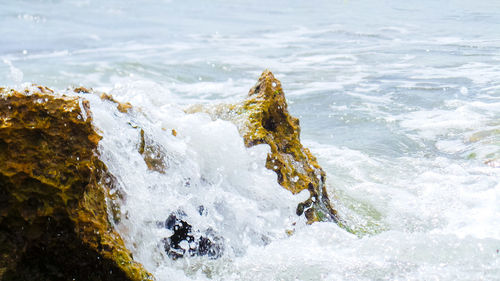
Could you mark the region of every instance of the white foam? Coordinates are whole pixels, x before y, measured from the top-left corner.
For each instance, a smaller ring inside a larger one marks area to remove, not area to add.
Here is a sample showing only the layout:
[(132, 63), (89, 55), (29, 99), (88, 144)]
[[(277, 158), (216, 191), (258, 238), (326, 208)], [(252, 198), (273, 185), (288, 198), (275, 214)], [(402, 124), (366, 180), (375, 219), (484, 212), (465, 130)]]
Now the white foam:
[[(0, 67), (0, 84), (36, 83), (63, 89), (74, 83), (111, 92), (118, 101), (132, 103), (136, 111), (131, 118), (116, 111), (115, 105), (92, 98), (95, 121), (104, 136), (101, 151), (108, 166), (117, 176), (127, 200), (122, 209), (130, 217), (120, 224), (121, 233), (137, 259), (162, 280), (498, 280), (499, 272), (499, 160), (500, 68), (497, 1), (460, 1), (453, 10), (436, 1), (424, 0), (417, 5), (394, 1), (383, 6), (375, 0), (306, 2), (302, 1), (219, 1), (212, 3), (173, 1), (85, 1), (55, 3), (35, 0), (23, 5), (14, 0), (2, 5), (3, 27), (0, 59), (11, 62)], [(302, 141), (311, 148), (328, 174), (328, 189), (343, 220), (363, 238), (359, 239), (332, 224), (324, 223), (305, 227), (297, 226), (291, 238), (284, 233), (295, 205), (308, 194), (292, 196), (279, 190), (275, 176), (264, 168), (266, 146), (245, 149), (233, 126), (201, 115), (186, 116), (179, 108), (192, 103), (241, 100), (265, 68), (272, 70), (282, 82), (292, 111), (301, 115)], [(174, 262), (166, 258), (157, 240), (170, 234), (153, 223), (182, 208), (199, 228), (213, 227), (229, 240), (227, 254), (220, 259), (190, 258)], [(164, 176), (148, 170), (138, 151), (139, 131), (131, 126), (142, 126), (147, 136), (166, 149), (170, 167)], [(211, 213), (204, 220), (195, 212), (199, 204), (205, 204)], [(189, 191), (182, 186), (191, 178)], [(375, 154), (372, 144), (382, 147)], [(345, 135), (337, 138), (340, 129)]]
[[(101, 157), (112, 174), (116, 176), (125, 199), (121, 208), (122, 222), (117, 226), (136, 259), (161, 280), (167, 280), (179, 274), (179, 268), (189, 274), (191, 267), (183, 262), (172, 262), (163, 251), (161, 239), (168, 236), (168, 230), (159, 228), (156, 222), (164, 222), (170, 214), (180, 210), (186, 214), (186, 220), (203, 233), (209, 228), (224, 239), (225, 250), (224, 257), (214, 264), (214, 269), (222, 262), (245, 254), (249, 247), (262, 246), (274, 240), (286, 237), (286, 230), (292, 228), (292, 222), (298, 223), (295, 228), (306, 223), (295, 215), (295, 207), (309, 195), (300, 194), (295, 196), (277, 184), (276, 174), (264, 167), (269, 147), (265, 144), (246, 149), (234, 124), (224, 121), (213, 121), (205, 114), (188, 115), (173, 105), (154, 106), (147, 99), (155, 94), (147, 86), (143, 92), (135, 90), (134, 95), (127, 95), (128, 91), (118, 88), (110, 91), (122, 93), (121, 98), (128, 98), (147, 108), (136, 106), (131, 115), (125, 115), (117, 111), (113, 103), (101, 100), (94, 96), (85, 96), (90, 100), (95, 123), (103, 137), (100, 143)], [(149, 171), (138, 150), (140, 142), (140, 127), (144, 130), (146, 138), (151, 139), (166, 151), (167, 168), (165, 174)], [(193, 259), (193, 263), (206, 263), (208, 259)], [(199, 206), (203, 206), (205, 215), (201, 216), (198, 212)], [(170, 133), (173, 128), (177, 131), (176, 137)]]
[[(353, 198), (360, 202), (369, 202), (382, 216), (382, 223), (392, 230), (407, 232), (432, 233), (455, 235), (461, 238), (468, 236), (480, 239), (489, 238), (499, 239), (500, 235), (499, 222), (492, 218), (500, 215), (500, 210), (496, 199), (500, 190), (498, 182), (500, 170), (479, 163), (466, 161), (457, 162), (448, 158), (438, 157), (433, 158), (407, 157), (391, 160), (369, 157), (357, 151), (318, 144), (313, 142), (307, 142), (313, 152), (320, 156), (319, 161), (326, 160), (328, 165), (324, 165), (339, 195)], [(337, 204), (346, 204), (348, 200), (344, 199)], [(347, 217), (353, 211), (345, 210)]]
[(398, 117), (401, 126), (409, 129), (418, 131), (420, 136), (429, 139), (435, 139), (437, 136), (444, 135), (452, 130), (464, 130), (477, 128), (487, 120), (484, 115), (470, 110), (468, 107), (464, 106), (455, 109), (447, 110), (440, 109), (428, 110), (422, 110), (409, 113), (402, 116)]

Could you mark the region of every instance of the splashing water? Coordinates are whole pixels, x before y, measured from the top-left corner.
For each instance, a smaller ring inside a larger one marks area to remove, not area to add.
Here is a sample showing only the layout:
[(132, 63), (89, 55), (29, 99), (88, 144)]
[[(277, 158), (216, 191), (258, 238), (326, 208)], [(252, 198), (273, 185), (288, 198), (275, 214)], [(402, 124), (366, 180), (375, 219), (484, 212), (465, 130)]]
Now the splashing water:
[[(265, 168), (265, 159), (270, 147), (263, 144), (247, 150), (234, 124), (224, 121), (213, 121), (205, 114), (188, 115), (174, 105), (153, 106), (147, 102), (134, 108), (130, 115), (121, 113), (115, 108), (116, 104), (101, 100), (96, 96), (85, 95), (91, 102), (95, 125), (100, 129), (103, 137), (100, 143), (101, 157), (117, 180), (118, 184), (117, 190), (122, 198), (120, 221), (117, 226), (137, 259), (162, 280), (172, 278), (182, 268), (188, 276), (200, 270), (210, 275), (217, 274), (228, 260), (244, 256), (250, 247), (264, 247), (274, 240), (287, 238), (286, 230), (305, 225), (305, 221), (294, 214), (298, 203), (308, 198), (309, 194), (293, 195), (278, 185), (275, 173)], [(179, 215), (197, 230), (199, 236), (209, 232), (222, 240), (224, 251), (221, 261), (208, 261), (202, 258), (194, 258), (176, 262), (170, 260), (163, 249), (162, 240), (173, 233), (164, 227), (164, 223), (171, 214)], [(154, 142), (156, 150), (164, 151), (165, 168), (163, 172), (149, 170), (139, 150), (142, 130), (145, 139)]]
[[(61, 89), (81, 84), (111, 93), (116, 99), (135, 105), (130, 115), (117, 111), (114, 104), (89, 95), (96, 125), (103, 137), (100, 146), (101, 157), (118, 181), (117, 193), (123, 198), (117, 227), (136, 259), (161, 280), (500, 280), (500, 97), (500, 7), (498, 1), (385, 1), (383, 6), (379, 1), (196, 1), (14, 1), (1, 6), (0, 85), (15, 85), (26, 81)], [(295, 215), (296, 204), (307, 198), (307, 194), (293, 195), (276, 184), (276, 175), (265, 168), (266, 144), (246, 149), (233, 123), (213, 121), (203, 114), (186, 115), (181, 109), (192, 103), (233, 102), (242, 99), (265, 67), (271, 69), (282, 82), (292, 114), (300, 118), (303, 144), (311, 149), (326, 172), (329, 191), (340, 214), (354, 233), (350, 233), (332, 223), (318, 223), (308, 226)], [(172, 233), (162, 225), (173, 212), (192, 224), (196, 236), (222, 237), (225, 250), (218, 260), (204, 256), (170, 260), (161, 241)], [(151, 171), (140, 154), (142, 128), (146, 144), (160, 148), (164, 172)]]

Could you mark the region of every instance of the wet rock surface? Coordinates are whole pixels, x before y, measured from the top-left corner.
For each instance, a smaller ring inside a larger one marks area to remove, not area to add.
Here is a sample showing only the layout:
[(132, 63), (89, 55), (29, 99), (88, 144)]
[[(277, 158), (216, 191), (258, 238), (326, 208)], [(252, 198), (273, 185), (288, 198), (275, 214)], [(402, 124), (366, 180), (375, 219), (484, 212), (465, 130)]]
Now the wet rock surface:
[[(106, 167), (98, 158), (97, 145), (101, 137), (92, 129), (90, 105), (83, 98), (61, 96), (44, 87), (33, 87), (23, 92), (0, 89), (0, 178), (0, 280), (63, 280), (72, 279), (105, 280), (147, 280), (153, 278), (133, 258), (112, 226), (108, 211), (119, 213), (106, 203), (114, 178), (107, 171)], [(272, 148), (266, 159), (266, 167), (276, 173), (279, 184), (294, 194), (307, 189), (311, 197), (297, 206), (297, 215), (305, 215), (309, 223), (329, 220), (338, 222), (337, 214), (330, 202), (325, 186), (326, 175), (308, 149), (301, 145), (299, 120), (288, 113), (287, 104), (280, 82), (269, 71), (265, 71), (242, 103), (214, 106), (194, 106), (186, 111), (190, 113), (204, 111), (213, 117), (232, 121), (237, 125), (247, 147), (265, 143)], [(211, 230), (199, 231), (180, 211), (171, 215), (158, 226), (167, 229), (173, 233), (161, 241), (165, 251), (170, 258), (177, 259), (186, 256), (205, 256), (212, 259), (219, 258), (224, 252), (223, 239)], [(143, 129), (137, 128), (140, 132), (139, 152), (151, 171), (163, 173), (168, 169), (165, 151), (144, 134)], [(110, 95), (102, 94), (101, 99), (117, 104), (118, 111), (128, 114), (132, 105), (119, 103)], [(82, 87), (74, 89), (75, 93), (92, 95), (92, 91)]]
[(169, 257), (175, 260), (186, 255), (193, 256), (206, 256), (212, 259), (218, 258), (223, 254), (224, 250), (222, 238), (218, 237), (211, 230), (207, 231), (203, 234), (193, 229), (192, 225), (181, 218), (182, 214), (171, 214), (161, 226), (173, 232), (172, 235), (162, 240), (165, 251)]
[(106, 203), (112, 184), (113, 177), (107, 172), (107, 168), (98, 158), (97, 146), (100, 138), (91, 125), (91, 115), (88, 102), (76, 97), (61, 96), (44, 87), (32, 87), (22, 92), (0, 89), (0, 280), (151, 280), (152, 276), (134, 261), (119, 235), (113, 228)]
[[(149, 170), (164, 174), (168, 167), (166, 150), (151, 138), (145, 134), (144, 130), (135, 125), (130, 124), (132, 128), (138, 129), (140, 137), (140, 144), (138, 148), (139, 153), (141, 154)], [(99, 96), (101, 100), (114, 104), (119, 112), (126, 114), (132, 113), (133, 106), (128, 102), (124, 103), (120, 102), (111, 95), (103, 92), (99, 92), (83, 87), (72, 88), (72, 91), (78, 94), (90, 94)], [(172, 135), (177, 135), (176, 131), (172, 129)]]
[(143, 129), (140, 129), (140, 143), (138, 151), (142, 155), (145, 162), (149, 170), (164, 174), (168, 167), (166, 159), (167, 157), (167, 153), (165, 149), (160, 145), (156, 143), (150, 138), (146, 137)]

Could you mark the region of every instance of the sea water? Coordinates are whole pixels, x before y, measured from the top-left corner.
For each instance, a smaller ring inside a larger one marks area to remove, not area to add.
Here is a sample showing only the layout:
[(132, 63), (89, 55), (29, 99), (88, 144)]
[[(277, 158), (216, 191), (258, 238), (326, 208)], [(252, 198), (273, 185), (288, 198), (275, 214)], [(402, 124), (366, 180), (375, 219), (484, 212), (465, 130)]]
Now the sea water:
[[(99, 146), (101, 157), (116, 178), (122, 205), (117, 227), (134, 257), (160, 280), (500, 280), (500, 2), (493, 0), (420, 1), (328, 0), (227, 1), (177, 0), (96, 1), (28, 0), (22, 1), (0, 1), (0, 85), (18, 87), (35, 82), (64, 92), (68, 87), (83, 86), (112, 94), (117, 100), (135, 105), (130, 115), (117, 111), (114, 104), (89, 95), (95, 124), (103, 138)], [(265, 168), (266, 144), (246, 149), (233, 123), (212, 120), (204, 114), (185, 115), (183, 109), (190, 105), (241, 101), (266, 67), (282, 81), (291, 114), (300, 118), (302, 143), (310, 148), (327, 174), (328, 190), (337, 210), (352, 232), (327, 222), (308, 225), (294, 214), (295, 206), (309, 194), (293, 195), (276, 184), (276, 175)], [(171, 213), (181, 213), (202, 233), (209, 231), (223, 240), (224, 249), (221, 258), (191, 257), (173, 261), (166, 255), (161, 240), (172, 234), (160, 225)], [(163, 151), (166, 167), (164, 174), (148, 170), (139, 152), (141, 128), (147, 141)]]

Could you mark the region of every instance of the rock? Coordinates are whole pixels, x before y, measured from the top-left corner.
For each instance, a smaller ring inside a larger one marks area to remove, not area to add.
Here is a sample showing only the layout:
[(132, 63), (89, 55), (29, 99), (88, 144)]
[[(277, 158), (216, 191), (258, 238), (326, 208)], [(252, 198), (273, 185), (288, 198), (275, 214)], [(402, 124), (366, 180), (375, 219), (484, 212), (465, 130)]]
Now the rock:
[[(482, 148), (481, 151), (476, 151), (474, 150), (468, 154), (467, 158), (470, 159), (481, 160), (485, 164), (491, 167), (496, 168), (500, 167), (500, 152), (497, 148), (500, 143), (500, 129), (496, 129), (482, 130), (478, 130), (468, 138), (468, 142), (473, 143), (480, 143)], [(500, 122), (489, 124), (493, 126), (500, 125)], [(477, 144), (471, 147), (477, 147)], [(488, 149), (489, 146), (492, 149)]]
[[(104, 93), (102, 93), (100, 97), (101, 97), (101, 99), (110, 101), (117, 104), (117, 110), (123, 113), (127, 113), (132, 107), (133, 106), (129, 103), (121, 103), (114, 99), (111, 95)], [(78, 90), (82, 88), (76, 88), (75, 90), (78, 94)], [(86, 90), (88, 91), (84, 93), (90, 93), (90, 91)], [(83, 88), (83, 89), (87, 90), (84, 88)]]
[[(164, 174), (168, 167), (167, 162), (167, 154), (164, 148), (153, 140), (153, 139), (146, 136), (143, 129), (131, 124), (132, 127), (140, 130), (140, 144), (138, 148), (139, 153), (142, 155), (145, 162), (149, 170), (157, 172)], [(105, 93), (100, 93), (96, 92), (92, 89), (88, 89), (83, 87), (79, 87), (72, 90), (76, 93), (92, 94), (97, 95), (104, 101), (110, 102), (115, 104), (118, 111), (125, 114), (129, 113), (132, 109), (132, 105), (129, 103), (122, 103), (116, 100), (112, 95)], [(175, 136), (176, 134), (175, 129), (171, 132)]]
[(222, 256), (224, 250), (222, 238), (217, 236), (210, 230), (201, 236), (200, 231), (194, 231), (192, 225), (179, 217), (182, 217), (182, 212), (175, 214), (171, 214), (160, 226), (170, 230), (174, 233), (171, 236), (164, 238), (163, 241), (165, 251), (170, 258), (175, 260), (179, 258), (183, 257), (187, 254), (190, 256), (207, 256), (212, 259), (216, 259)]
[(138, 151), (142, 155), (145, 162), (149, 170), (158, 172), (165, 175), (165, 172), (168, 167), (166, 160), (167, 156), (166, 150), (159, 144), (154, 142), (151, 138), (147, 138), (143, 129), (140, 129), (140, 143)]
[(101, 138), (92, 127), (88, 101), (80, 98), (56, 95), (46, 87), (34, 87), (21, 92), (4, 89), (0, 90), (0, 280), (153, 280), (152, 276), (138, 263), (134, 261), (119, 235), (113, 228), (106, 203), (110, 196), (109, 192), (113, 187), (113, 178), (98, 157), (97, 145)]
[(247, 147), (265, 143), (269, 145), (271, 149), (266, 161), (266, 167), (277, 174), (279, 184), (288, 190), (295, 194), (307, 189), (310, 193), (310, 198), (297, 206), (297, 215), (305, 214), (309, 223), (330, 220), (339, 223), (337, 212), (332, 206), (327, 193), (325, 184), (326, 174), (318, 164), (315, 158), (308, 149), (303, 147), (300, 141), (300, 131), (299, 120), (288, 113), (286, 99), (280, 83), (269, 70), (265, 70), (254, 87), (250, 90), (247, 98), (239, 104), (223, 104), (215, 106), (206, 106), (198, 105), (187, 108), (186, 113), (206, 112), (214, 119), (220, 119), (232, 121), (237, 125)]

